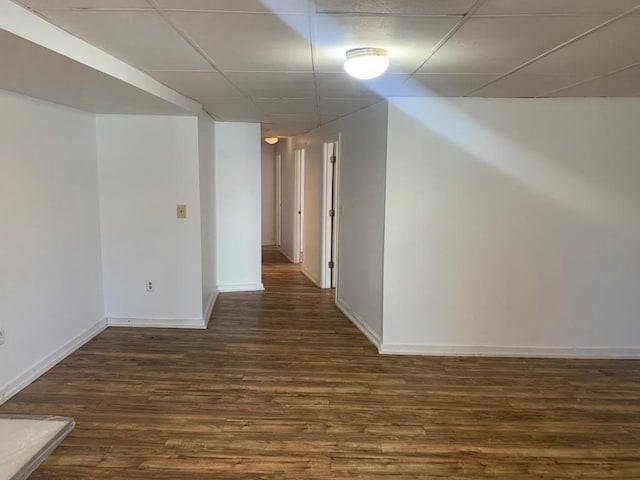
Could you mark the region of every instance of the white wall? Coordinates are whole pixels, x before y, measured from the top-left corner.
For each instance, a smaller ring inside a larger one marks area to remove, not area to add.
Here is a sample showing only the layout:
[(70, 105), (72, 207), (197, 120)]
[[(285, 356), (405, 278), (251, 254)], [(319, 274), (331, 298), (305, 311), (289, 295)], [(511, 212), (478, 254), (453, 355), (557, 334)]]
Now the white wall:
[(334, 140), (340, 132), (339, 183), (339, 223), (337, 273), (337, 303), (374, 343), (379, 344), (382, 337), (383, 251), (385, 185), (387, 116), (387, 103), (379, 103), (295, 138), (295, 144), (306, 147), (305, 236), (305, 258), (303, 266), (312, 278), (321, 278), (324, 213), (322, 205), (324, 197), (323, 177), (326, 173), (323, 164), (323, 146), (326, 141)]
[(217, 269), (218, 287), (220, 291), (259, 290), (263, 288), (261, 278), (261, 174), (260, 125), (249, 123), (231, 123), (215, 122), (216, 217), (217, 223)]
[(276, 165), (275, 158), (276, 146), (267, 144), (266, 142), (261, 142), (262, 175), (261, 188), (262, 196), (262, 245), (276, 245)]
[[(105, 301), (106, 314), (112, 324), (126, 323), (168, 326), (202, 326), (203, 309), (200, 214), (198, 133), (198, 122), (196, 117), (170, 117), (115, 115), (98, 115), (97, 120), (97, 141), (100, 178), (101, 215)], [(176, 219), (176, 204), (187, 204), (187, 219)], [(146, 292), (146, 280), (154, 281), (155, 292)]]
[(201, 229), (202, 264), (202, 305), (205, 322), (208, 322), (217, 294), (216, 248), (215, 185), (214, 144), (214, 122), (207, 117), (199, 117), (198, 122), (199, 170)]
[(559, 99), (537, 100), (491, 99), (393, 99), (389, 112), (384, 276), (384, 351), (592, 355), (640, 354), (640, 224), (639, 99)]
[(5, 330), (6, 342), (0, 346), (0, 402), (16, 392), (65, 355), (104, 327), (104, 312), (102, 291), (98, 187), (95, 135), (95, 121), (93, 115), (6, 92), (0, 91), (0, 213), (2, 220), (0, 239), (0, 329)]
[(278, 151), (281, 155), (281, 240), (280, 248), (282, 252), (292, 262), (294, 258), (294, 238), (296, 214), (295, 175), (295, 160), (293, 150), (293, 143), (290, 137), (285, 139), (281, 139), (277, 145)]

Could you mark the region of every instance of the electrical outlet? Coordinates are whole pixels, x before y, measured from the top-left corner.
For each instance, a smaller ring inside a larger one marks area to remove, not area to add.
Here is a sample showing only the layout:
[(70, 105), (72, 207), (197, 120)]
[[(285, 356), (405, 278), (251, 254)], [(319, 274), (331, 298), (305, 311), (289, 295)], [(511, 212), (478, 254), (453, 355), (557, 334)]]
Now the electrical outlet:
[(187, 217), (187, 206), (183, 204), (178, 204), (177, 207), (177, 213), (176, 215), (178, 219), (186, 219)]
[(146, 291), (149, 292), (153, 292), (154, 290), (154, 285), (153, 281), (147, 281), (146, 284)]
[(0, 329), (0, 345), (1, 345), (5, 343), (5, 335), (4, 330)]

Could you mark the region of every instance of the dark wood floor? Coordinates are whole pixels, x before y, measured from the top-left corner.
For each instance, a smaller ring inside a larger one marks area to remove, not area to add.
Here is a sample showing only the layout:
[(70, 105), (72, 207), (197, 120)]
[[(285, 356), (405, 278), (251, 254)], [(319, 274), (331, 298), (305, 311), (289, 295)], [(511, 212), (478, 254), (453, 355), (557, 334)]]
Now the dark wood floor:
[(331, 294), (319, 290), (274, 250), (265, 251), (264, 292), (221, 294), (207, 331), (110, 328), (1, 407), (0, 413), (56, 414), (75, 417), (78, 427), (32, 477), (36, 479), (330, 479), (575, 479), (640, 479), (640, 363), (632, 361), (466, 358), (381, 356), (334, 306)]

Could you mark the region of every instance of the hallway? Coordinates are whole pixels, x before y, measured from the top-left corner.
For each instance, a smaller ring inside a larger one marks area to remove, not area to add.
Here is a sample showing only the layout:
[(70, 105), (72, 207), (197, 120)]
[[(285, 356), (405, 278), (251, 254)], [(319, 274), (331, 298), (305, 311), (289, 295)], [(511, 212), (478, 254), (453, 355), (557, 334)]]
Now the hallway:
[(56, 414), (74, 417), (78, 427), (31, 478), (38, 479), (293, 479), (485, 479), (640, 478), (640, 363), (633, 361), (381, 356), (333, 304), (333, 293), (319, 290), (276, 250), (268, 247), (263, 254), (265, 292), (221, 294), (207, 331), (109, 328), (1, 407), (0, 413)]

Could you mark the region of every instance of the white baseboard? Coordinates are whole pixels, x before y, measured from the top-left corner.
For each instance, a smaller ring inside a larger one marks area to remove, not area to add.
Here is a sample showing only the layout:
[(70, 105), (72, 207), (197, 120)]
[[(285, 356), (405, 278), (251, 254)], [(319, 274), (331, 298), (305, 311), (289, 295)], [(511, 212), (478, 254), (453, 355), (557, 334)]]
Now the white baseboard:
[(110, 327), (128, 327), (151, 328), (170, 328), (193, 329), (206, 329), (206, 322), (201, 318), (200, 319), (190, 318), (147, 318), (125, 317), (107, 317), (107, 325)]
[(209, 300), (205, 309), (203, 318), (205, 327), (208, 326), (209, 321), (214, 307), (219, 294), (219, 290), (215, 290), (212, 294)]
[(269, 247), (276, 246), (276, 243), (274, 242), (269, 242), (267, 243), (262, 243), (262, 247)]
[(279, 250), (282, 255), (286, 257), (291, 263), (295, 263), (292, 257), (280, 246)]
[(311, 273), (303, 264), (300, 269), (303, 274), (317, 286), (320, 288), (323, 288), (321, 282), (318, 278), (311, 274)]
[(227, 292), (238, 292), (259, 291), (263, 291), (264, 287), (262, 283), (251, 283), (249, 284), (238, 284), (218, 285), (218, 290), (220, 293)]
[(361, 331), (374, 346), (380, 350), (380, 348), (382, 341), (379, 335), (370, 328), (362, 319), (359, 315), (354, 312), (342, 301), (338, 298), (336, 298), (335, 304), (350, 321)]
[(442, 356), (472, 356), (505, 357), (573, 358), (612, 359), (633, 359), (640, 358), (640, 347), (622, 348), (613, 347), (601, 348), (546, 347), (519, 347), (485, 346), (445, 345), (398, 344), (383, 343), (378, 351), (383, 354)]
[(0, 404), (2, 404), (38, 378), (90, 340), (103, 331), (107, 326), (106, 319), (103, 318), (87, 329), (61, 346), (56, 350), (30, 368), (8, 383), (0, 388)]

